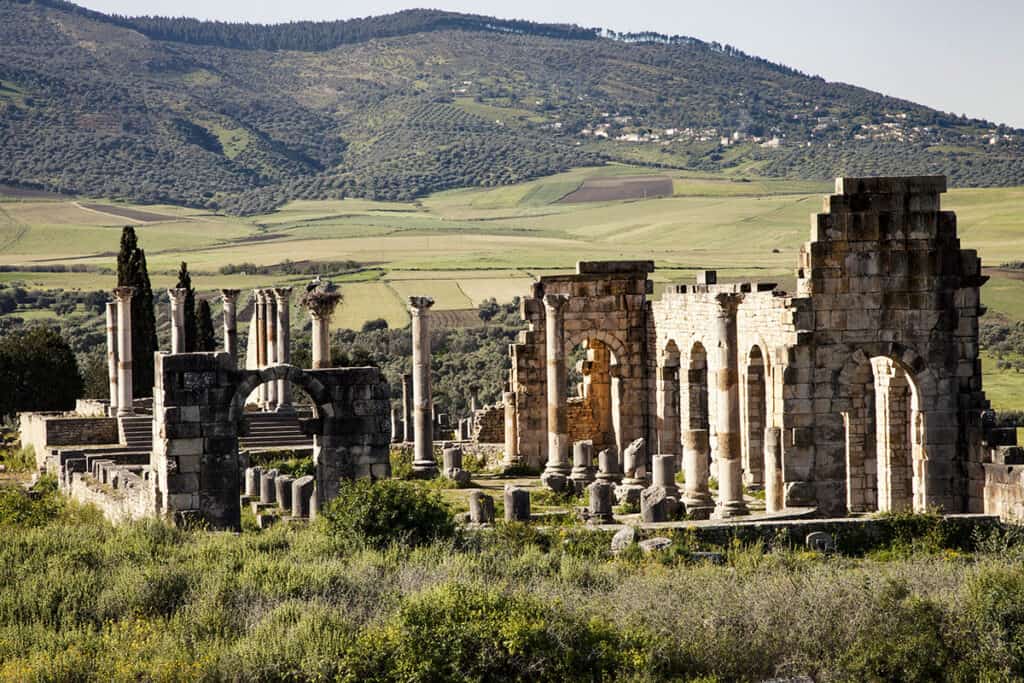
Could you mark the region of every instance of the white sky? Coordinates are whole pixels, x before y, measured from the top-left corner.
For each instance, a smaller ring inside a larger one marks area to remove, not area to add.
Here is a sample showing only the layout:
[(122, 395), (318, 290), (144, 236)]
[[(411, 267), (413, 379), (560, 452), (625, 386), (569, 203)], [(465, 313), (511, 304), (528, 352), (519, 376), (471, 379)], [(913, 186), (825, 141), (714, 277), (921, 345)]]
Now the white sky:
[[(626, 3), (603, 0), (521, 0), (511, 3), (488, 0), (433, 0), (444, 4), (427, 5), (442, 9), (545, 22), (561, 22), (626, 31), (650, 30), (666, 34), (681, 34), (732, 45), (748, 53), (775, 61), (830, 80), (850, 83), (940, 109), (1024, 128), (1024, 0), (863, 0), (856, 2), (722, 0), (697, 2), (682, 0), (638, 0)], [(308, 19), (327, 20), (381, 14), (424, 5), (423, 1), (371, 0), (357, 4), (307, 0), (81, 0), (80, 4), (103, 12), (133, 15), (148, 14), (263, 23)]]

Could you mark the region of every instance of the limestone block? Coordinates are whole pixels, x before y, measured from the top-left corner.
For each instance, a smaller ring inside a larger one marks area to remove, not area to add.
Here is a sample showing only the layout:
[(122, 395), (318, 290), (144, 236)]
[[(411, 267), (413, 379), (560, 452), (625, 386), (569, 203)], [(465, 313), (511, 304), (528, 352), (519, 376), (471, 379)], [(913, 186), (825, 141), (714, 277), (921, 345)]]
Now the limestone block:
[(505, 522), (526, 522), (530, 520), (530, 494), (528, 489), (509, 485), (505, 485), (504, 494)]
[(481, 491), (474, 491), (470, 494), (469, 501), (469, 513), (471, 522), (477, 524), (493, 524), (495, 519), (495, 507), (493, 497), (485, 494)]

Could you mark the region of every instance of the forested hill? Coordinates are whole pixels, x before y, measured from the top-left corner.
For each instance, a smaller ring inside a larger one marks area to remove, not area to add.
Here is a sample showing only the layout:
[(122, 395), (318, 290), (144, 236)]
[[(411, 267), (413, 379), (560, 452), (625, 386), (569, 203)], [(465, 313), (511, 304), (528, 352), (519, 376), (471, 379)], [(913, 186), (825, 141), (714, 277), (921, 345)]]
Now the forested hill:
[(955, 186), (1024, 184), (1024, 132), (935, 110), (847, 85), (830, 83), (714, 43), (654, 33), (633, 34), (427, 10), (345, 21), (266, 26), (165, 18), (108, 16), (57, 0), (0, 0), (0, 183), (146, 202), (182, 203), (241, 213), (267, 210), (289, 199), (353, 196), (404, 200), (445, 188), (511, 183), (577, 166), (616, 161), (752, 175), (821, 178), (844, 174), (947, 173)]

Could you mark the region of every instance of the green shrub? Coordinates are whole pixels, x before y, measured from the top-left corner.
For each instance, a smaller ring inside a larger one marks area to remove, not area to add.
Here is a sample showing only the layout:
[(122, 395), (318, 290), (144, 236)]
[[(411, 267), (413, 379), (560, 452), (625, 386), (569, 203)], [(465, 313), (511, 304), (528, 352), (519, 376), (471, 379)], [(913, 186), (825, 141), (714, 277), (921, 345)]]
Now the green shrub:
[(44, 525), (58, 518), (64, 510), (64, 500), (58, 492), (56, 479), (51, 476), (44, 476), (29, 491), (19, 487), (0, 487), (0, 527), (9, 526), (35, 527)]
[(414, 458), (413, 449), (398, 447), (390, 450), (391, 477), (395, 479), (408, 480), (413, 479), (413, 472), (412, 463)]
[(3, 464), (8, 472), (26, 472), (36, 469), (36, 459), (33, 445), (30, 445), (24, 448), (6, 448), (0, 451), (0, 464)]
[(353, 544), (382, 548), (394, 543), (412, 546), (424, 545), (436, 540), (453, 537), (455, 530), (454, 518), (451, 511), (438, 492), (421, 483), (391, 479), (375, 482), (360, 480), (345, 482), (340, 487), (338, 496), (321, 512), (330, 533), (345, 546)]
[(967, 661), (971, 663), (968, 670), (988, 670), (994, 680), (1024, 680), (1024, 577), (1018, 567), (996, 566), (983, 569), (969, 579), (964, 588), (964, 614), (969, 623), (970, 636), (965, 641), (969, 643)]
[(394, 615), (364, 631), (352, 647), (346, 681), (470, 681), (493, 680), (520, 681), (589, 681), (611, 679), (623, 668), (624, 655), (630, 651), (615, 629), (603, 620), (578, 616), (560, 604), (540, 601), (524, 594), (449, 582), (408, 597)]

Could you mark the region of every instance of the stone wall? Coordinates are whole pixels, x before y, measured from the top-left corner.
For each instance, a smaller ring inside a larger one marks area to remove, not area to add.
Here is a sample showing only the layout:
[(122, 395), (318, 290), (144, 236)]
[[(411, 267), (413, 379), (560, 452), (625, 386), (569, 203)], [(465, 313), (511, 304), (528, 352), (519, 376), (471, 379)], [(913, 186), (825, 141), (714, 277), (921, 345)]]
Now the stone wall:
[(118, 424), (116, 418), (82, 417), (54, 412), (38, 412), (34, 413), (19, 413), (19, 424), (20, 440), (23, 447), (31, 446), (34, 450), (38, 468), (43, 469), (48, 451), (55, 447), (112, 444), (117, 444), (119, 440)]
[(504, 417), (505, 411), (503, 405), (488, 406), (476, 411), (474, 415), (473, 440), (480, 443), (504, 443)]
[(985, 474), (984, 499), (984, 514), (998, 515), (1002, 520), (1020, 523), (1024, 523), (1024, 464), (1012, 465), (993, 463), (985, 463), (983, 467)]
[(511, 384), (516, 403), (519, 454), (525, 464), (538, 468), (547, 458), (547, 398), (545, 334), (546, 324), (543, 296), (547, 294), (567, 295), (569, 299), (564, 309), (564, 345), (566, 358), (576, 345), (592, 340), (599, 342), (610, 351), (617, 396), (613, 397), (616, 438), (620, 446), (640, 437), (652, 438), (653, 430), (648, 402), (653, 379), (649, 377), (648, 353), (649, 347), (648, 334), (650, 307), (647, 296), (654, 288), (647, 275), (653, 270), (653, 262), (648, 261), (578, 262), (576, 275), (543, 276), (534, 286), (533, 295), (522, 300), (520, 313), (530, 326), (511, 348), (512, 361)]

